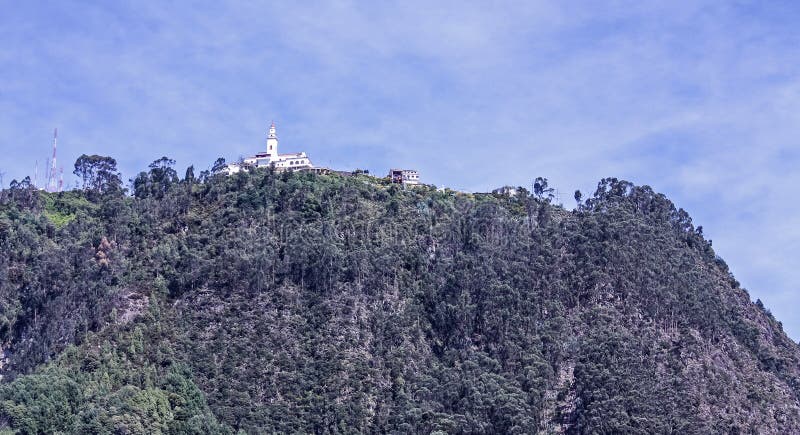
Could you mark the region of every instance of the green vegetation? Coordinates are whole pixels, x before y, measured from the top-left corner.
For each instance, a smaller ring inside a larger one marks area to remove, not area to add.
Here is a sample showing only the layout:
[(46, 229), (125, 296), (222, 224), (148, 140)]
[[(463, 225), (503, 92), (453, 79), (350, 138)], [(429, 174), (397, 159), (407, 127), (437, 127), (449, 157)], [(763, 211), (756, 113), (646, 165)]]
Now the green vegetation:
[(79, 213), (85, 214), (89, 214), (97, 208), (96, 205), (87, 200), (83, 192), (75, 191), (65, 192), (59, 195), (44, 195), (42, 198), (44, 205), (43, 213), (58, 230), (73, 221), (77, 218)]
[(22, 182), (0, 193), (0, 336), (4, 353), (0, 391), (0, 419), (10, 431), (22, 433), (518, 433), (733, 433), (800, 431), (800, 350), (763, 306), (752, 302), (687, 214), (648, 187), (605, 178), (592, 196), (575, 195), (579, 208), (571, 211), (551, 203), (552, 190), (541, 177), (532, 195), (523, 189), (515, 196), (442, 192), (424, 186), (407, 190), (361, 174), (350, 177), (255, 170), (230, 176), (205, 171), (179, 178), (169, 158), (159, 159), (133, 180), (131, 196), (125, 196), (111, 159), (87, 155), (77, 164), (86, 190), (45, 194)]

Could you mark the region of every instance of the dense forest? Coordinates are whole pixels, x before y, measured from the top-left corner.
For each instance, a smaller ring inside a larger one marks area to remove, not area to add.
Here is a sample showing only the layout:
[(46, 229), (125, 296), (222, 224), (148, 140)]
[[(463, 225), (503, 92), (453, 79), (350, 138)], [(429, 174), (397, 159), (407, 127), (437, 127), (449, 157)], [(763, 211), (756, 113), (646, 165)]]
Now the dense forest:
[(170, 158), (156, 160), (124, 189), (113, 158), (83, 155), (74, 166), (82, 188), (59, 193), (40, 192), (26, 179), (0, 192), (0, 373), (0, 431), (15, 433), (179, 434), (292, 433), (681, 433), (800, 433), (800, 349), (759, 301), (754, 304), (687, 214), (650, 188), (611, 178), (601, 180), (594, 194), (577, 197), (574, 211), (553, 203), (545, 180), (539, 178), (533, 192), (521, 189), (505, 194), (465, 193), (422, 186), (408, 189), (361, 173), (350, 176), (252, 170), (225, 177), (219, 168), (195, 174), (192, 167), (180, 178)]

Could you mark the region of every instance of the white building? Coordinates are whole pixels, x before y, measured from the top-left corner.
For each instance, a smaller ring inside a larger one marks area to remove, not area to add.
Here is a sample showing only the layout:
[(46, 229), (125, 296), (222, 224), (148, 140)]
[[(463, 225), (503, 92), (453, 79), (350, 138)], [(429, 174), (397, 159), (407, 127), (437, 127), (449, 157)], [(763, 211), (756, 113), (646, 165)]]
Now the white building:
[(513, 197), (517, 195), (520, 191), (521, 190), (517, 187), (509, 186), (508, 185), (492, 190), (492, 194), (503, 195)]
[(281, 171), (290, 171), (308, 169), (313, 169), (314, 166), (305, 152), (285, 154), (279, 154), (278, 147), (278, 139), (276, 133), (276, 128), (273, 121), (269, 129), (266, 144), (266, 151), (258, 153), (254, 156), (246, 158), (240, 163), (229, 164), (227, 168), (228, 174), (234, 174), (246, 167), (269, 167), (274, 165), (275, 169)]
[(419, 185), (420, 183), (419, 173), (415, 170), (405, 169), (390, 169), (389, 177), (392, 183), (408, 185)]

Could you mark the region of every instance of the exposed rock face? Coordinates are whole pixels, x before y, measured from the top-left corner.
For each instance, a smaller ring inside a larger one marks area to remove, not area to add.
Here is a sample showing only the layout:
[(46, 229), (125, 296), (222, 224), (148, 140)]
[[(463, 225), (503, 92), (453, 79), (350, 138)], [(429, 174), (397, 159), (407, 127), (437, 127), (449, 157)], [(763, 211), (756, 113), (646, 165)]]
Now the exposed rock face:
[(139, 317), (147, 310), (150, 300), (148, 296), (135, 292), (129, 292), (121, 299), (120, 304), (116, 309), (116, 322), (123, 325), (129, 323)]

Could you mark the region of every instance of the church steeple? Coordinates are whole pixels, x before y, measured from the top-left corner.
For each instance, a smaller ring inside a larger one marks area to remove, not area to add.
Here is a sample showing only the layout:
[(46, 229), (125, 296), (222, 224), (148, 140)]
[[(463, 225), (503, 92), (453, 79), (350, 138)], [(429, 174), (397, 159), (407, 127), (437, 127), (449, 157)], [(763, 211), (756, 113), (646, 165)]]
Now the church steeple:
[(278, 155), (278, 139), (276, 133), (276, 128), (273, 120), (269, 129), (267, 140), (267, 153), (273, 157)]

